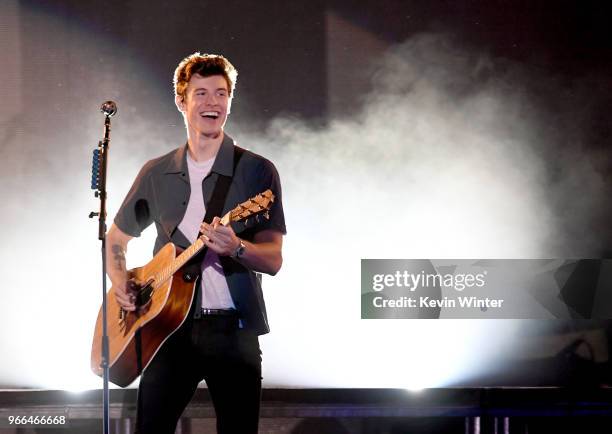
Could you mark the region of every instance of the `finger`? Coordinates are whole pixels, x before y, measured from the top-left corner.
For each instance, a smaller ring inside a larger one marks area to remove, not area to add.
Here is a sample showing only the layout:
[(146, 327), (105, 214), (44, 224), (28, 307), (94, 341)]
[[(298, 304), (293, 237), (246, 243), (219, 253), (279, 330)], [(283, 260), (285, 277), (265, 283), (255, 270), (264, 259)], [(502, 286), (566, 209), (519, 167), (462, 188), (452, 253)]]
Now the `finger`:
[(220, 224), (221, 219), (218, 217), (214, 217), (212, 222), (212, 226), (214, 229), (218, 229), (217, 228)]
[(130, 295), (121, 295), (123, 296), (116, 295), (116, 298), (118, 302), (122, 305), (133, 305), (134, 303), (134, 298), (129, 296)]
[(212, 238), (213, 242), (220, 243), (227, 243), (231, 241), (232, 239), (232, 235), (230, 234), (217, 231), (216, 231), (212, 233), (210, 238)]
[(219, 225), (215, 230), (216, 233), (221, 234), (233, 234), (234, 232), (232, 228), (227, 226)]
[(212, 233), (210, 231), (206, 230), (202, 230), (202, 235), (199, 237), (203, 240), (201, 241), (209, 241), (211, 237)]
[(215, 252), (215, 253), (219, 254), (223, 251), (222, 250), (221, 246), (217, 243), (216, 243), (209, 239), (204, 242), (206, 246)]
[(219, 227), (214, 233), (216, 243), (217, 242), (226, 244), (230, 246), (237, 244), (237, 238), (234, 232), (231, 228)]
[(124, 310), (131, 311), (135, 310), (135, 304), (132, 302), (131, 302), (128, 300), (116, 298), (117, 303), (121, 306)]
[(120, 300), (124, 301), (128, 301), (129, 298), (127, 294), (124, 290), (116, 289), (115, 292), (115, 297)]
[(118, 301), (118, 304), (125, 310), (132, 311), (136, 309), (136, 307), (135, 303), (128, 301)]
[(205, 226), (203, 225), (201, 229), (202, 233), (206, 235), (210, 238), (216, 231), (216, 229), (211, 225), (206, 224)]
[(125, 290), (117, 288), (115, 291), (115, 298), (117, 302), (123, 309), (128, 310), (133, 310), (136, 308), (134, 303), (135, 299), (130, 296)]
[(209, 241), (213, 243), (216, 242), (217, 235), (214, 231), (208, 230), (203, 234), (207, 239), (207, 241)]

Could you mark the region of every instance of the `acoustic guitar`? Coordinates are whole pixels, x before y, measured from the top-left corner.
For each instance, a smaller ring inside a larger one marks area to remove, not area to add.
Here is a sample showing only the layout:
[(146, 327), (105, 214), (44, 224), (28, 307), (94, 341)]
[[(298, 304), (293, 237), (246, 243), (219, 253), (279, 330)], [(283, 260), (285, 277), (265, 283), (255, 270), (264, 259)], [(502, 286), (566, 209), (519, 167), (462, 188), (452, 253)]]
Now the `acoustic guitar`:
[[(127, 271), (131, 282), (144, 282), (136, 288), (132, 287), (136, 294), (136, 311), (130, 312), (123, 310), (115, 299), (115, 290), (112, 286), (107, 295), (107, 317), (109, 345), (109, 380), (118, 386), (125, 387), (132, 383), (148, 365), (163, 343), (177, 330), (187, 317), (194, 295), (197, 279), (186, 281), (181, 271), (182, 267), (204, 247), (204, 241), (200, 238), (179, 254), (178, 249), (173, 243), (167, 243), (146, 265)], [(231, 222), (241, 221), (263, 213), (266, 217), (275, 197), (270, 189), (240, 204), (221, 218), (220, 224), (226, 226)], [(91, 356), (91, 368), (96, 375), (103, 376), (102, 359), (102, 306), (98, 314), (93, 338)]]

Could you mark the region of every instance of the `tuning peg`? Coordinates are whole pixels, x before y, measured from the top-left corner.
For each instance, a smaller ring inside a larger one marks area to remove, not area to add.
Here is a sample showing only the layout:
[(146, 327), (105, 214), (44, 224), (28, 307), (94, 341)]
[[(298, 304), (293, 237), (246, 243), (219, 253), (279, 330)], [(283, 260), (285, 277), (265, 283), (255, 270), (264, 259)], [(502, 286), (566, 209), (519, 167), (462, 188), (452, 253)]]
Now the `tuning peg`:
[(97, 212), (90, 212), (89, 217), (90, 218), (92, 218), (96, 216), (99, 216), (99, 213)]

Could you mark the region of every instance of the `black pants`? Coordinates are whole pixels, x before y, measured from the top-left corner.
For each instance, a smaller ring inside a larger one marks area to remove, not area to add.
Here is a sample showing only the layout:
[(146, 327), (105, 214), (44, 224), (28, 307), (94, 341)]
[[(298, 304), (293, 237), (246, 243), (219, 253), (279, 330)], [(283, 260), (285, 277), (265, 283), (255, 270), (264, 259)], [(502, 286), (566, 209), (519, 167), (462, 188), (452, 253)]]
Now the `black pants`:
[(219, 434), (254, 434), (258, 432), (258, 426), (261, 391), (261, 353), (257, 336), (253, 333), (239, 328), (237, 319), (225, 317), (204, 317), (200, 319), (192, 319), (191, 314), (189, 319), (166, 341), (142, 375), (138, 392), (137, 424), (136, 434), (173, 434), (180, 416), (194, 394), (199, 382), (205, 379), (215, 409), (217, 420), (217, 430)]

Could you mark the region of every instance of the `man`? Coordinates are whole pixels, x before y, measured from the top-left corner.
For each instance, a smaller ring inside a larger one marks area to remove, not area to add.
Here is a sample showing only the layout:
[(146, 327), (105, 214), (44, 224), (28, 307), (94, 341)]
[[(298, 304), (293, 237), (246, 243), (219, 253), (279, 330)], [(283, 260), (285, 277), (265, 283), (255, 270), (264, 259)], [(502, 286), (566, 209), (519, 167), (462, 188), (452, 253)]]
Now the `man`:
[[(231, 106), (237, 74), (230, 62), (222, 56), (194, 53), (179, 63), (174, 76), (175, 102), (184, 119), (187, 132), (187, 144), (145, 164), (124, 201), (107, 235), (109, 275), (116, 292), (116, 301), (128, 312), (138, 309), (126, 272), (125, 255), (129, 241), (154, 221), (157, 231), (154, 254), (169, 241), (184, 248), (196, 240), (200, 230), (207, 249), (204, 259), (196, 265), (200, 279), (190, 314), (185, 322), (162, 346), (142, 375), (138, 393), (137, 433), (141, 434), (158, 433), (174, 433), (177, 422), (201, 380), (206, 381), (217, 416), (218, 433), (257, 433), (261, 390), (261, 357), (258, 336), (269, 331), (262, 291), (255, 271), (275, 275), (282, 265), (282, 236), (286, 233), (278, 174), (273, 164), (260, 156), (236, 147), (224, 128)], [(217, 215), (210, 224), (202, 223), (207, 209), (219, 194), (214, 188), (225, 179), (227, 183), (223, 214), (254, 195), (271, 188), (276, 197), (268, 218), (222, 226)]]

